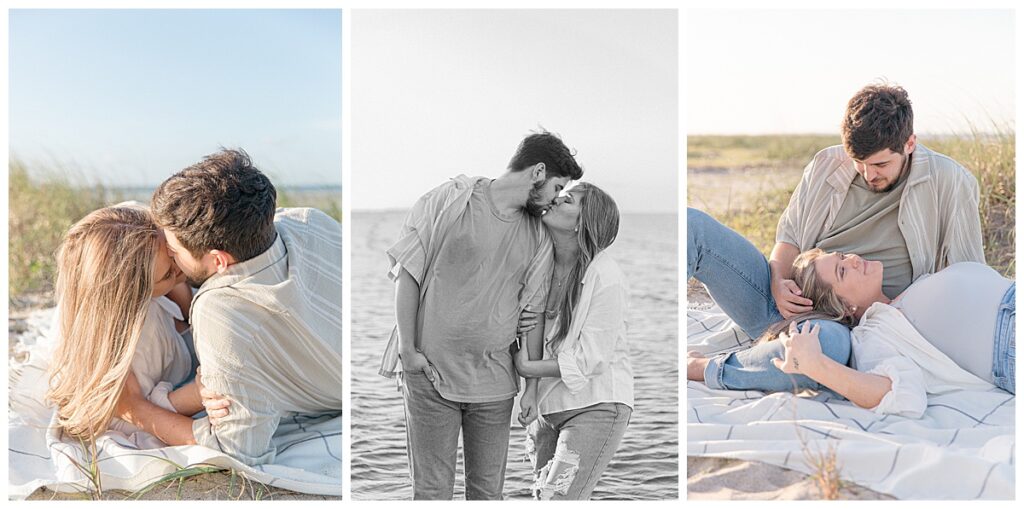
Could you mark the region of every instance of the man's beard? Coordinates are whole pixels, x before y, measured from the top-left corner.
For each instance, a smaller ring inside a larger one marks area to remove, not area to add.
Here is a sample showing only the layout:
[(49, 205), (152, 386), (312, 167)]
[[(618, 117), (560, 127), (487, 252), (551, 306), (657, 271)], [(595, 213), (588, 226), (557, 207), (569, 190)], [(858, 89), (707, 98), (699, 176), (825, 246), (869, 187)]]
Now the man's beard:
[(182, 269), (182, 272), (185, 272), (186, 276), (186, 283), (190, 286), (194, 288), (198, 288), (202, 286), (214, 273), (212, 272), (205, 274), (192, 274)]
[(868, 182), (868, 186), (871, 191), (878, 194), (886, 193), (890, 191), (900, 184), (904, 177), (909, 171), (910, 162), (912, 154), (906, 154), (901, 164), (901, 169), (898, 175), (888, 185), (881, 189), (876, 189), (870, 186)]
[(529, 215), (536, 217), (541, 217), (550, 204), (542, 201), (541, 193), (547, 180), (535, 183), (529, 193), (527, 202), (524, 208)]

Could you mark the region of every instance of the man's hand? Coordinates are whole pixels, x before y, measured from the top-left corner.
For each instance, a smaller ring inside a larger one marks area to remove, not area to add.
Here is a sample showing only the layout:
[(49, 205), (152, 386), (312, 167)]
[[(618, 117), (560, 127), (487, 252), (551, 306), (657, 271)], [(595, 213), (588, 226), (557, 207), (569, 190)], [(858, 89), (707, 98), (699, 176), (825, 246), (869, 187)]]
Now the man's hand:
[(429, 369), (429, 360), (421, 352), (414, 350), (401, 353), (399, 356), (403, 371), (423, 371), (431, 381), (433, 376)]
[(773, 278), (771, 282), (771, 291), (777, 307), (780, 313), (784, 318), (789, 318), (813, 310), (813, 301), (802, 296), (802, 293), (796, 282), (790, 279), (777, 279)]
[(518, 323), (517, 334), (518, 337), (526, 337), (527, 333), (533, 330), (537, 325), (539, 312), (528, 309), (530, 308), (525, 308), (522, 312)]
[(812, 327), (810, 321), (804, 323), (802, 331), (798, 330), (797, 322), (791, 322), (788, 334), (781, 335), (779, 339), (785, 347), (784, 359), (772, 359), (773, 364), (784, 373), (795, 374), (808, 374), (821, 359), (823, 355), (819, 339), (820, 325), (816, 324)]

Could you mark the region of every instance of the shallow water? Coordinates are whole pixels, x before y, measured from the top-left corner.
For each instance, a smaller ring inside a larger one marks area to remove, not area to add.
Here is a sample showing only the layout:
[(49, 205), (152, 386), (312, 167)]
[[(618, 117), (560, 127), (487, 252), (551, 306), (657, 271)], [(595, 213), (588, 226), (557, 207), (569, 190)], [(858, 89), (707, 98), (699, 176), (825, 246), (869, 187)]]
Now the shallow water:
[[(592, 499), (678, 499), (678, 342), (677, 231), (676, 214), (623, 216), (618, 239), (609, 250), (626, 274), (630, 285), (629, 337), (635, 380), (635, 410), (623, 441), (592, 495)], [(395, 240), (405, 212), (355, 212), (352, 217), (352, 351), (351, 355), (352, 393), (352, 454), (351, 477), (353, 498), (365, 500), (411, 499), (412, 492), (408, 469), (402, 401), (393, 381), (377, 375), (380, 357), (393, 323), (393, 284), (386, 278), (387, 262), (383, 251)], [(524, 429), (513, 427), (505, 486), (505, 498), (529, 498), (532, 473), (524, 449)], [(457, 466), (456, 498), (464, 498), (461, 447)]]

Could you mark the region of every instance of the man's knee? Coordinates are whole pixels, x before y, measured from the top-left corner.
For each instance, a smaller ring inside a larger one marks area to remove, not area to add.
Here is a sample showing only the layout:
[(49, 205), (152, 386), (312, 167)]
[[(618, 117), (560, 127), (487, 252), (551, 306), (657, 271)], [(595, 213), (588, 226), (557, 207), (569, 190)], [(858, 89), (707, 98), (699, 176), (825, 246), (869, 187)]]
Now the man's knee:
[(711, 225), (718, 224), (716, 220), (706, 213), (700, 210), (692, 208), (687, 208), (687, 235), (691, 238), (699, 238), (703, 232), (707, 230)]
[(819, 339), (823, 353), (830, 358), (844, 365), (849, 362), (851, 350), (851, 336), (850, 329), (844, 325), (838, 322), (830, 320), (816, 319), (811, 322), (820, 326)]

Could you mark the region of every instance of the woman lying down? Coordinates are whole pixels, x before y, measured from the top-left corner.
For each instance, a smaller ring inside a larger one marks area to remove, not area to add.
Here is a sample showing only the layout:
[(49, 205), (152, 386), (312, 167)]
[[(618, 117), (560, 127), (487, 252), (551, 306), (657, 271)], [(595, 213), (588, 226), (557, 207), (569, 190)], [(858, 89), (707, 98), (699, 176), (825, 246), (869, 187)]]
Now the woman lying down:
[[(940, 394), (963, 389), (987, 390), (994, 386), (1015, 394), (1015, 284), (986, 265), (972, 262), (956, 263), (936, 273), (919, 278), (901, 294), (891, 300), (882, 293), (882, 262), (864, 260), (858, 256), (815, 249), (802, 253), (794, 262), (794, 277), (804, 296), (815, 302), (813, 311), (774, 324), (759, 340), (784, 342), (785, 358), (771, 360), (784, 373), (805, 375), (860, 406), (881, 413), (921, 418), (927, 406), (927, 394)], [(842, 365), (823, 354), (818, 339), (818, 328), (804, 322), (818, 317), (856, 326), (851, 330), (852, 367)], [(688, 360), (690, 379), (701, 379), (708, 360), (692, 352)]]

